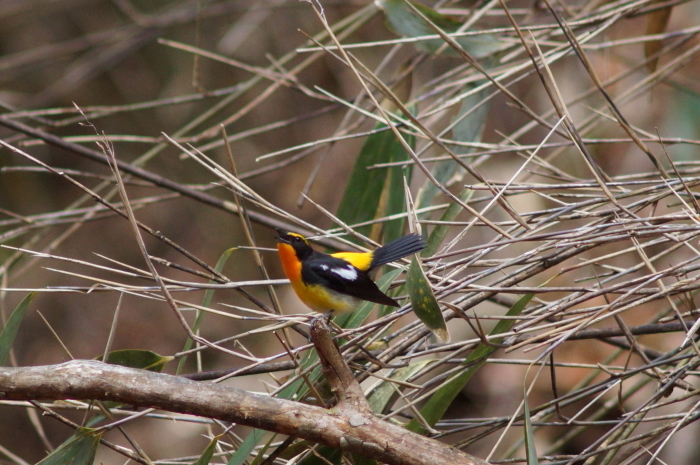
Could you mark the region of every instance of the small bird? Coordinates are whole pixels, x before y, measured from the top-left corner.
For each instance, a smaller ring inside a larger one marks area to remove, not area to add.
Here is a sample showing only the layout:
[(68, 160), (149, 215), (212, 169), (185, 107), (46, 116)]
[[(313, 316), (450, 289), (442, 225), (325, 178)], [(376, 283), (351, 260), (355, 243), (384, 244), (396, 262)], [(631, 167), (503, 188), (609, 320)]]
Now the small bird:
[(371, 252), (341, 252), (328, 255), (314, 250), (302, 235), (277, 228), (278, 236), (278, 250), (285, 273), (290, 280), (293, 288), (300, 300), (314, 311), (322, 313), (344, 313), (353, 311), (363, 300), (389, 306), (400, 307), (397, 301), (383, 293), (372, 280), (368, 273), (380, 266), (420, 251), (427, 246), (419, 234), (409, 234), (398, 239)]

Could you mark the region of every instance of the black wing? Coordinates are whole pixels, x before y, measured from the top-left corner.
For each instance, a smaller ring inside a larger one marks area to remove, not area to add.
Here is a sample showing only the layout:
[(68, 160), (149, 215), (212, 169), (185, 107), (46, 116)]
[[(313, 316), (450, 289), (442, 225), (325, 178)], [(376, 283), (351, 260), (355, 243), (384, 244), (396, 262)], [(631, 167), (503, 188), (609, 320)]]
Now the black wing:
[(323, 286), (339, 293), (380, 304), (401, 307), (396, 301), (382, 292), (371, 279), (367, 273), (358, 269), (341, 259), (328, 256), (322, 256), (315, 260), (306, 261), (302, 268), (302, 278), (304, 282)]

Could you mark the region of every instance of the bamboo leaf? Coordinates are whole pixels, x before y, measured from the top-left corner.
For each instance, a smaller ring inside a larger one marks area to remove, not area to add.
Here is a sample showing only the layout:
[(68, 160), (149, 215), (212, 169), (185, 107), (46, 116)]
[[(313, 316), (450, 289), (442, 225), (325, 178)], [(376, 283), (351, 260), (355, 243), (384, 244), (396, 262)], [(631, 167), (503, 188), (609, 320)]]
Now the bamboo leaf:
[(376, 465), (377, 463), (376, 461), (365, 457), (360, 455), (352, 454), (352, 462), (350, 462), (356, 465)]
[(36, 465), (92, 465), (102, 434), (91, 428), (79, 428), (71, 438), (65, 442)]
[[(410, 184), (412, 177), (412, 165), (408, 165), (404, 167), (399, 166), (388, 169), (388, 177), (386, 187), (386, 208), (377, 216), (389, 216), (406, 212), (404, 182)], [(383, 225), (383, 240), (385, 244), (404, 236), (405, 231), (406, 218), (401, 218), (388, 221)], [(409, 153), (401, 147), (401, 150), (392, 150), (391, 162), (409, 161), (411, 157)], [(411, 149), (415, 150), (416, 139), (414, 135), (410, 134), (405, 134), (404, 139)], [(410, 108), (412, 114), (414, 109)]]
[[(367, 137), (356, 162), (337, 212), (337, 217), (347, 224), (355, 224), (373, 220), (378, 217), (404, 212), (403, 177), (406, 173), (410, 179), (410, 169), (401, 167), (368, 169), (376, 164), (407, 160), (410, 156), (385, 123), (380, 123), (375, 126), (375, 132)], [(399, 237), (403, 232), (403, 220), (392, 220), (385, 227), (390, 229), (389, 235), (384, 237), (386, 242)], [(405, 140), (411, 147), (415, 147), (415, 137), (411, 135), (405, 135)], [(362, 234), (369, 235), (372, 226), (367, 226), (356, 228)], [(401, 192), (396, 194), (397, 190)]]
[(288, 447), (282, 451), (280, 453), (278, 457), (285, 460), (290, 460), (295, 457), (302, 453), (306, 450), (315, 445), (316, 444), (308, 440), (297, 440)]
[[(432, 27), (422, 18), (403, 0), (376, 0), (376, 4), (384, 10), (388, 28), (397, 34), (406, 37), (416, 38), (436, 34)], [(469, 36), (463, 36), (455, 38), (456, 42), (468, 53), (475, 58), (481, 58), (489, 55), (503, 47), (496, 36), (492, 34), (480, 34)], [(441, 14), (434, 10), (419, 3), (411, 2), (411, 4), (432, 22), (445, 32), (449, 34), (458, 31), (463, 23), (450, 16)], [(446, 44), (441, 38), (416, 41), (416, 48), (421, 51), (433, 54)], [(442, 53), (446, 55), (456, 56), (456, 52), (451, 47), (447, 46)]]
[(534, 434), (528, 402), (527, 391), (524, 387), (524, 422), (525, 442), (527, 458), (527, 465), (539, 465), (535, 443)]
[(318, 455), (314, 454), (310, 454), (301, 461), (299, 465), (326, 465), (331, 464), (335, 465), (339, 464), (342, 458), (342, 451), (339, 449), (333, 448), (326, 446), (319, 446), (317, 452)]
[[(444, 383), (430, 398), (420, 411), (428, 425), (433, 426), (441, 419), (455, 398), (480, 367), (485, 363), (487, 359), (498, 348), (493, 346), (482, 343), (468, 355), (464, 363), (467, 368)], [(507, 312), (505, 316), (519, 316), (535, 294), (527, 294), (518, 300)], [(515, 322), (514, 318), (499, 321), (491, 332), (491, 336), (508, 332)], [(409, 430), (423, 434), (427, 432), (417, 420), (412, 420), (407, 427)], [(495, 343), (500, 343), (504, 338), (499, 337), (491, 340)]]
[(9, 358), (11, 348), (14, 343), (20, 325), (27, 308), (36, 295), (36, 293), (30, 293), (19, 303), (10, 316), (0, 335), (0, 366), (4, 366)]
[(406, 280), (406, 286), (415, 315), (442, 341), (447, 342), (450, 338), (442, 312), (433, 292), (418, 260), (414, 254), (411, 260)]
[(253, 429), (239, 447), (227, 463), (227, 465), (242, 465), (248, 458), (252, 452), (267, 432), (263, 430)]
[(215, 453), (217, 444), (218, 444), (219, 436), (212, 438), (212, 439), (199, 458), (193, 465), (208, 465), (212, 458), (214, 453)]
[[(470, 93), (480, 86), (482, 82), (466, 84), (460, 91), (461, 95), (470, 94), (461, 99), (460, 107), (457, 113), (452, 119), (452, 139), (457, 142), (468, 143), (480, 140), (490, 107), (490, 102), (483, 102), (489, 95), (489, 90), (482, 90), (474, 93)], [(463, 145), (456, 145), (452, 151), (456, 154), (466, 154), (472, 152), (474, 148)]]
[[(455, 142), (470, 143), (480, 141), (482, 133), (490, 107), (490, 103), (481, 103), (488, 95), (488, 91), (484, 90), (474, 93), (468, 93), (479, 86), (479, 83), (472, 83), (464, 86), (459, 95), (469, 94), (462, 98), (459, 111), (452, 120), (452, 138)], [(448, 186), (453, 183), (460, 182), (466, 170), (455, 160), (451, 159), (436, 163), (431, 172), (439, 185)], [(419, 191), (416, 202), (418, 208), (423, 208), (432, 205), (435, 197), (440, 191), (438, 187), (428, 179)], [(451, 150), (456, 155), (463, 155), (473, 151), (472, 146), (462, 145), (455, 145)]]
[[(386, 124), (381, 123), (376, 125), (374, 129), (380, 131), (374, 133), (367, 137), (356, 162), (337, 212), (338, 218), (348, 224), (353, 224), (373, 220), (377, 215), (388, 172), (387, 168), (377, 169), (367, 169), (375, 164), (391, 162), (397, 151), (406, 152)], [(371, 226), (357, 227), (357, 231), (368, 236)]]
[[(128, 367), (142, 369), (156, 372), (160, 372), (166, 363), (171, 361), (175, 358), (171, 356), (163, 356), (151, 351), (135, 349), (124, 349), (112, 351), (108, 354), (107, 363)], [(96, 360), (102, 360), (104, 356), (100, 355)]]
[[(221, 255), (215, 267), (215, 270), (220, 273), (222, 270), (225, 264), (234, 251), (239, 250), (236, 248), (230, 248)], [(210, 304), (214, 294), (214, 289), (209, 289), (205, 292), (202, 305), (207, 308)], [(198, 311), (192, 330), (195, 332), (199, 329), (204, 318), (205, 312)], [(180, 358), (176, 372), (177, 374), (181, 373), (187, 360), (187, 355)], [(183, 348), (183, 352), (185, 352), (192, 348), (193, 341), (188, 337)], [(209, 284), (214, 284), (215, 282), (210, 280)]]
[(258, 453), (254, 460), (251, 463), (251, 465), (258, 465), (265, 460), (265, 454), (271, 446), (273, 442), (277, 437), (277, 433), (272, 433), (267, 442), (264, 446), (260, 448)]
[[(372, 391), (368, 397), (368, 402), (372, 411), (376, 414), (382, 414), (385, 409), (393, 404), (398, 396), (396, 389), (392, 386), (390, 381), (383, 381)], [(402, 368), (396, 369), (389, 378), (396, 381), (405, 381), (417, 373), (430, 363), (434, 362), (434, 359), (425, 359)]]
[[(431, 232), (428, 239), (426, 248), (421, 252), (421, 256), (425, 257), (429, 257), (435, 254), (442, 243), (449, 229), (449, 226), (440, 224), (434, 227)], [(452, 201), (439, 220), (447, 223), (453, 221), (462, 210), (462, 207), (458, 204)], [(472, 198), (474, 190), (469, 189), (465, 189), (456, 196), (466, 203)]]
[[(255, 448), (264, 438), (267, 431), (257, 429), (253, 429), (246, 438), (228, 462), (227, 465), (241, 465), (246, 461)], [(279, 392), (276, 397), (284, 399), (288, 399), (300, 401), (305, 397), (308, 392), (308, 387), (304, 379), (300, 378)], [(306, 355), (300, 363), (300, 370), (304, 371), (317, 362), (318, 362), (318, 356), (315, 350), (309, 350)], [(321, 367), (318, 366), (305, 376), (311, 384), (316, 383), (321, 377)]]

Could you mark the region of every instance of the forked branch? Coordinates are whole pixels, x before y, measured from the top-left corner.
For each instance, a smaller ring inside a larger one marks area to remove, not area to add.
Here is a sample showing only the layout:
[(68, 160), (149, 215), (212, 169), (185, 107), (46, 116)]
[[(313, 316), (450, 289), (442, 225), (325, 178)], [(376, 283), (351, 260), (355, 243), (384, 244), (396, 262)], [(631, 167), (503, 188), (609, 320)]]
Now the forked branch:
[(298, 437), (391, 464), (412, 465), (442, 464), (483, 465), (487, 463), (439, 442), (410, 432), (401, 427), (382, 420), (369, 413), (354, 411), (349, 403), (341, 409), (325, 409), (292, 401), (270, 397), (216, 384), (197, 382), (174, 376), (118, 366), (95, 361), (76, 360), (57, 365), (15, 368), (0, 367), (0, 399), (10, 400), (69, 399), (115, 401), (139, 407), (150, 407), (168, 411), (211, 418)]

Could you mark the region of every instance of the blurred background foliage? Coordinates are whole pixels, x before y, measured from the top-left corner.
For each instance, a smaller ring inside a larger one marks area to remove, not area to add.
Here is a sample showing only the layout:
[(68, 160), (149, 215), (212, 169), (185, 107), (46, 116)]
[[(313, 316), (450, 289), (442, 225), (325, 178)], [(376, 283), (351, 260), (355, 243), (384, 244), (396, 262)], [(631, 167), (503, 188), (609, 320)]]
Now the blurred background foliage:
[[(426, 237), (439, 218), (464, 222), (440, 233), (433, 254), (457, 237), (456, 251), (492, 241), (495, 231), (481, 223), (462, 236), (460, 232), (473, 216), (457, 208), (444, 218), (447, 201), (467, 202), (479, 211), (490, 199), (485, 190), (464, 190), (482, 182), (507, 183), (530, 152), (497, 149), (511, 142), (537, 146), (549, 131), (495, 86), (473, 90), (488, 81), (441, 40), (396, 44), (397, 37), (431, 34), (431, 29), (411, 30), (414, 13), (402, 2), (380, 2), (390, 15), (371, 2), (322, 2), (324, 17), (345, 44), (368, 44), (347, 50), (392, 89), (409, 110), (435, 134), (457, 143), (446, 144), (468, 167), (447, 159), (445, 150), (420, 133), (401, 127), (407, 144), (417, 150), (446, 192), (432, 185), (420, 169), (395, 163), (410, 159), (382, 119), (363, 116), (361, 110), (379, 115), (352, 71), (330, 50), (319, 50), (307, 37), (314, 36), (332, 48), (310, 3), (293, 1), (4, 0), (0, 5), (0, 103), (5, 116), (97, 150), (95, 130), (108, 136), (119, 159), (232, 202), (231, 190), (163, 138), (163, 133), (194, 146), (225, 167), (229, 165), (219, 126), (225, 125), (239, 177), (256, 193), (282, 210), (323, 230), (338, 226), (314, 202), (351, 224), (404, 211), (404, 175), (418, 207), (441, 207), (420, 214)], [(597, 34), (585, 50), (597, 74), (626, 117), (658, 155), (664, 152), (654, 137), (669, 138), (664, 148), (675, 162), (697, 162), (699, 99), (697, 47), (698, 1), (673, 2), (671, 19), (654, 18), (654, 2), (567, 2), (555, 5), (555, 10), (579, 28)], [(145, 267), (128, 222), (112, 214), (99, 214), (81, 221), (51, 215), (65, 210), (92, 208), (93, 202), (61, 178), (30, 166), (27, 160), (4, 149), (0, 153), (0, 243), (111, 266), (102, 256), (140, 268)], [(119, 297), (117, 292), (53, 292), (36, 295), (14, 344), (12, 363), (20, 366), (58, 363), (73, 358), (95, 358), (103, 353)], [(477, 45), (467, 39), (459, 43), (494, 75), (513, 74), (500, 82), (531, 111), (554, 125), (552, 103), (498, 3), (442, 2), (429, 5), (450, 18), (422, 10), (448, 32), (482, 30)], [(161, 199), (167, 192), (131, 177), (127, 187), (132, 199), (152, 199), (137, 209), (137, 218), (212, 266), (228, 248), (248, 245), (238, 216), (181, 196)], [(651, 162), (610, 117), (601, 115), (606, 103), (578, 58), (572, 52), (551, 64), (554, 80), (594, 159), (610, 178), (656, 171)], [(168, 355), (181, 351), (187, 336), (164, 303), (124, 293), (113, 349), (144, 349)], [(527, 364), (486, 364), (463, 389), (446, 416), (451, 418), (512, 416), (520, 401)], [(26, 293), (18, 290), (90, 285), (83, 278), (49, 269), (86, 273), (81, 265), (38, 258), (0, 248), (0, 307), (4, 321)], [(64, 425), (37, 417), (31, 410), (0, 404), (0, 445), (30, 464), (73, 433)], [(144, 451), (154, 459), (195, 460), (208, 443), (203, 425), (161, 421), (157, 429), (145, 418), (128, 425)], [(116, 201), (109, 168), (2, 127), (0, 137)], [(539, 35), (538, 44), (549, 53), (570, 48), (544, 4), (516, 0), (507, 4), (516, 21)], [(590, 170), (573, 148), (549, 147), (547, 155), (553, 171), (570, 175), (569, 181), (592, 178)], [(251, 250), (241, 248), (232, 253), (222, 272), (233, 281), (262, 279)], [(581, 341), (567, 343), (558, 360), (597, 364), (611, 354), (608, 346)], [(206, 318), (200, 332), (211, 341), (259, 327), (256, 322)], [(523, 213), (558, 206), (563, 200), (529, 191), (508, 198), (511, 208)], [(189, 357), (184, 372), (242, 367), (246, 362), (209, 350), (198, 368), (195, 357)], [(280, 353), (281, 347), (270, 334), (243, 337), (246, 350), (261, 358)], [(592, 443), (606, 426), (595, 423), (557, 450), (559, 455), (576, 454)], [(627, 323), (637, 325), (654, 320), (668, 305), (659, 301), (637, 306)], [(403, 234), (406, 222), (397, 219), (382, 233), (376, 225), (355, 229), (379, 242)], [(574, 390), (586, 375), (581, 369), (561, 367), (557, 379), (560, 391)], [(684, 335), (645, 335), (644, 343), (662, 352), (677, 346)], [(182, 256), (158, 240), (146, 238), (151, 255), (182, 264)], [(228, 381), (237, 387), (259, 391), (274, 380), (262, 374)], [(503, 314), (518, 299), (509, 294), (504, 301), (479, 304), (478, 315)], [(700, 455), (693, 442), (689, 447), (674, 446), (673, 464), (694, 464)], [(305, 312), (287, 286), (277, 288), (284, 314)], [(251, 223), (257, 246), (273, 248), (275, 232), (267, 225)], [(532, 245), (524, 242), (489, 252), (489, 260), (526, 254)], [(248, 306), (251, 302), (232, 290), (216, 290), (214, 302)], [(449, 324), (453, 342), (475, 337), (472, 329), (458, 318)], [(645, 32), (663, 34), (657, 63), (641, 38)], [(281, 279), (282, 271), (274, 252), (261, 251), (269, 276)], [(556, 182), (541, 165), (527, 170), (530, 182)], [(468, 451), (485, 458), (497, 437), (470, 445)], [(530, 406), (552, 396), (549, 384), (538, 384)], [(610, 264), (610, 269), (626, 269), (639, 263), (639, 257), (627, 256)], [(124, 461), (117, 454), (103, 447), (97, 457), (104, 464)], [(500, 224), (512, 219), (503, 208), (493, 209), (486, 217)], [(541, 286), (558, 273), (549, 269), (524, 285)], [(408, 116), (377, 92), (376, 97), (391, 114)], [(380, 181), (363, 174), (375, 163), (394, 163), (393, 168), (374, 169)], [(541, 443), (556, 444), (558, 430), (543, 429)], [(673, 438), (679, 444), (698, 432), (692, 425)], [(114, 281), (113, 272), (91, 268), (90, 276)], [(169, 268), (168, 277), (190, 281), (191, 275)], [(267, 300), (266, 288), (250, 288), (252, 295)], [(143, 279), (119, 277), (121, 283), (143, 285)], [(600, 256), (620, 248), (613, 243), (601, 247)], [(601, 420), (616, 418), (621, 412), (612, 407)], [(604, 21), (595, 18), (617, 9), (621, 13)], [(519, 351), (503, 356), (512, 359), (532, 357)], [(582, 219), (565, 224), (570, 230), (586, 222)], [(2, 463), (20, 463), (0, 452)], [(664, 251), (660, 245), (649, 249), (649, 256)], [(379, 181), (391, 187), (369, 191)], [(416, 319), (410, 314), (401, 320), (407, 326)], [(190, 46), (217, 56), (197, 55)], [(202, 292), (186, 297), (201, 303)], [(568, 282), (591, 274), (582, 271)], [(52, 331), (67, 345), (68, 355)], [(297, 346), (306, 341), (293, 334)], [(659, 214), (673, 207), (659, 205)], [(551, 142), (567, 140), (558, 134)]]

